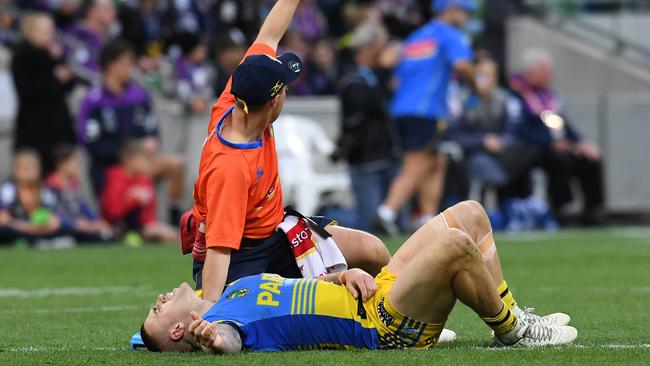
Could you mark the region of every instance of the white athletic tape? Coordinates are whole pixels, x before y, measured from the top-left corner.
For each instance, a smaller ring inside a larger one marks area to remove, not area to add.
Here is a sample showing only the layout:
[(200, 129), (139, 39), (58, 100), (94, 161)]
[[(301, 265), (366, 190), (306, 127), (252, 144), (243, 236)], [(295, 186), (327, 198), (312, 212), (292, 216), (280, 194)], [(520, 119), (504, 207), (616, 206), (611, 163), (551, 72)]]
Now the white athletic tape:
[(106, 287), (79, 287), (57, 288), (24, 289), (16, 288), (0, 288), (0, 298), (4, 297), (32, 298), (39, 297), (59, 296), (76, 295), (95, 295), (109, 293), (125, 293), (129, 292), (136, 293), (143, 291), (149, 290), (149, 288), (143, 287), (115, 286), (110, 286)]

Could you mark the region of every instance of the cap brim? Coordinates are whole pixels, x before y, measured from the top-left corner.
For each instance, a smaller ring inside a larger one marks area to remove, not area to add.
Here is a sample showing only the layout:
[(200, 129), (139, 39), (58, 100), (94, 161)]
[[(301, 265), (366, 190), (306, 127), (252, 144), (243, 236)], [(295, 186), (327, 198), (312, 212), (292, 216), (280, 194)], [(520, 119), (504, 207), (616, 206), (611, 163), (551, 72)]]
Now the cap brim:
[(287, 84), (291, 83), (293, 81), (299, 77), (302, 71), (302, 63), (300, 59), (297, 55), (293, 53), (287, 52), (277, 57), (278, 60), (282, 62), (282, 66), (279, 71), (282, 76)]

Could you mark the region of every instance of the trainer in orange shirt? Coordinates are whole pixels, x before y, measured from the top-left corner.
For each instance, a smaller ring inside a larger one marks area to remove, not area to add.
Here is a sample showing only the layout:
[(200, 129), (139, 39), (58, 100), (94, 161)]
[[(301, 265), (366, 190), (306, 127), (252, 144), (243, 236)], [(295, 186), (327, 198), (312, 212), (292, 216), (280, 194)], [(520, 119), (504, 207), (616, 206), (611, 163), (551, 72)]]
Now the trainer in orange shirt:
[[(286, 97), (286, 85), (298, 77), (302, 68), (301, 60), (290, 52), (276, 57), (275, 51), (294, 14), (300, 0), (278, 0), (266, 18), (254, 43), (234, 73), (225, 90), (212, 109), (209, 131), (202, 153), (199, 174), (194, 189), (194, 218), (205, 222), (205, 243), (207, 248), (194, 247), (194, 275), (198, 288), (202, 288), (206, 300), (217, 301), (225, 283), (246, 276), (265, 272), (276, 273), (286, 277), (302, 277), (283, 233), (274, 230), (284, 217), (282, 193), (278, 172), (278, 161), (271, 125), (281, 113)], [(333, 221), (326, 218), (313, 218), (331, 234), (351, 267), (360, 267), (375, 275), (391, 258), (381, 240), (367, 233), (330, 225)]]

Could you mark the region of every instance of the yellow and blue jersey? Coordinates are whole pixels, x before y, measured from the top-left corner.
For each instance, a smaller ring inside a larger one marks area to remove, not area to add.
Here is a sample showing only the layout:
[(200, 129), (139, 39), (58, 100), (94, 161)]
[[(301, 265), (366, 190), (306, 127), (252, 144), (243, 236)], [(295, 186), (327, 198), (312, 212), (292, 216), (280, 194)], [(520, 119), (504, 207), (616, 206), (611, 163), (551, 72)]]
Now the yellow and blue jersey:
[(355, 299), (344, 286), (313, 279), (286, 279), (270, 273), (242, 278), (228, 286), (221, 298), (202, 318), (210, 322), (227, 322), (239, 328), (244, 349), (251, 351), (274, 351), (324, 349), (428, 348), (436, 343), (443, 325), (422, 323), (404, 316), (395, 310), (388, 302), (386, 296), (394, 279), (381, 281), (381, 273), (377, 278), (378, 290), (373, 298), (364, 303)]

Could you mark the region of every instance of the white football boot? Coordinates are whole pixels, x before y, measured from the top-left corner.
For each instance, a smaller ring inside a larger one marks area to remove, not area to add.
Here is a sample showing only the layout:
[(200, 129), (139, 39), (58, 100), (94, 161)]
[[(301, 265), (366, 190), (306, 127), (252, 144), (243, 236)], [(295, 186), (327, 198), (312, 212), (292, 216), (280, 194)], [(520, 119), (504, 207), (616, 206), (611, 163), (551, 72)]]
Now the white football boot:
[(519, 319), (521, 319), (531, 324), (537, 324), (553, 326), (564, 326), (569, 324), (571, 320), (570, 315), (563, 313), (555, 313), (549, 314), (545, 316), (541, 316), (534, 314), (534, 308), (525, 308), (521, 313), (517, 315)]
[(443, 329), (440, 335), (438, 340), (438, 344), (443, 343), (448, 343), (452, 342), (456, 339), (457, 335), (454, 331), (447, 329)]
[(513, 330), (504, 334), (498, 335), (494, 332), (494, 345), (498, 347), (533, 347), (550, 346), (568, 344), (574, 341), (577, 337), (577, 330), (569, 326), (561, 326), (545, 325), (538, 323), (529, 323), (518, 319), (518, 323)]

